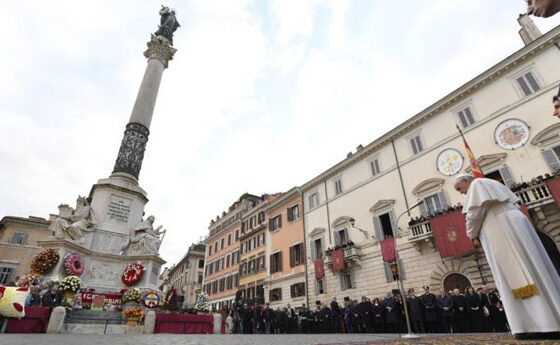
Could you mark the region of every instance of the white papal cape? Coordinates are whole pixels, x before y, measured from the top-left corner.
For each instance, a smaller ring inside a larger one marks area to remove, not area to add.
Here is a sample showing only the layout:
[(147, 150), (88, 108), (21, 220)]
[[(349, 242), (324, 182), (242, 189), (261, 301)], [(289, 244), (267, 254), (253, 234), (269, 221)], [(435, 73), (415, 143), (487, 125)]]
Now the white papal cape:
[[(507, 187), (491, 179), (481, 178), (473, 181), (468, 191), (463, 211), (466, 216), (467, 235), (472, 239), (479, 237), (500, 294), (512, 333), (560, 332), (560, 278), (532, 225), (527, 218), (515, 205), (518, 199)], [(520, 299), (518, 292), (514, 297), (514, 292), (522, 291), (520, 282), (528, 282), (532, 289), (528, 289), (529, 294)]]

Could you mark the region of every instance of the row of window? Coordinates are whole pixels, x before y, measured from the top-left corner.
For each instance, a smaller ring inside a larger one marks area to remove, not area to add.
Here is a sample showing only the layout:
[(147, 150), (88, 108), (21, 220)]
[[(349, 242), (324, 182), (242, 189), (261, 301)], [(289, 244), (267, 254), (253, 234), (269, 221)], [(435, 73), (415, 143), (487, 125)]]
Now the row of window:
[[(300, 243), (289, 248), (289, 252), (290, 266), (292, 268), (300, 265), (305, 264), (305, 257), (304, 244)], [(273, 274), (282, 271), (282, 252), (280, 251), (275, 253), (270, 256), (270, 273)]]
[(258, 228), (265, 220), (265, 213), (262, 211), (258, 213), (258, 214), (251, 217), (247, 220), (242, 222), (241, 234), (242, 233), (243, 234), (251, 230)]
[(235, 265), (239, 264), (240, 256), (239, 250), (234, 252), (226, 255), (226, 256), (219, 259), (213, 262), (207, 264), (205, 270), (205, 277), (221, 271)]
[[(305, 296), (306, 293), (305, 288), (305, 283), (301, 282), (303, 283), (298, 283), (290, 285), (290, 294), (291, 298), (295, 298), (303, 296)], [(282, 301), (282, 289), (281, 287), (279, 288), (271, 289), (269, 292), (269, 298), (270, 302)]]
[[(287, 209), (287, 220), (288, 222), (292, 222), (296, 221), (300, 219), (300, 211), (299, 204), (297, 204)], [(272, 217), (269, 221), (269, 229), (270, 231), (274, 231), (278, 230), (282, 228), (282, 214), (279, 214), (274, 217)]]
[(233, 289), (238, 287), (239, 278), (238, 274), (234, 274), (229, 276), (217, 279), (217, 280), (204, 284), (203, 290), (208, 294), (214, 294), (222, 292)]
[(264, 232), (247, 240), (242, 242), (240, 252), (241, 250), (241, 254), (249, 252), (253, 250), (261, 247), (265, 245), (265, 234)]
[[(219, 249), (220, 250), (223, 250), (226, 246), (226, 237), (222, 237), (220, 241), (216, 240), (213, 246), (209, 244), (208, 252), (208, 256), (212, 255), (212, 252), (217, 253)], [(232, 243), (232, 235), (230, 232), (227, 237), (227, 246), (230, 246)], [(239, 240), (239, 230), (238, 228), (235, 232), (234, 242), (238, 242)], [(218, 250), (218, 245), (220, 242), (220, 247)]]
[[(541, 89), (541, 87), (534, 72), (528, 71), (516, 78), (515, 80), (522, 93), (525, 97), (534, 93)], [(476, 121), (473, 110), (471, 105), (467, 105), (456, 111), (457, 121), (463, 129), (470, 127), (475, 124)], [(425, 150), (425, 147), (421, 133), (417, 133), (407, 138), (409, 145), (413, 155), (419, 154)], [(378, 157), (370, 159), (370, 167), (372, 176), (377, 176), (381, 171), (381, 166)], [(318, 192), (314, 192), (308, 195), (308, 204), (310, 209), (311, 209), (319, 205), (320, 201)], [(340, 176), (332, 180), (335, 195), (341, 194), (343, 190), (342, 178)]]
[(264, 254), (263, 256), (259, 256), (259, 257), (240, 264), (240, 276), (242, 277), (254, 274), (263, 271), (265, 268), (265, 259)]

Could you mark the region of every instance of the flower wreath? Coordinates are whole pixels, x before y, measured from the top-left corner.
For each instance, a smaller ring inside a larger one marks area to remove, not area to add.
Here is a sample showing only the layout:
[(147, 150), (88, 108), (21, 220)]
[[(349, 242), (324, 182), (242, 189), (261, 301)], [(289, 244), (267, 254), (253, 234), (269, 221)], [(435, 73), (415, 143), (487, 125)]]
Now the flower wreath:
[(33, 259), (31, 263), (30, 267), (33, 273), (42, 274), (46, 273), (51, 270), (55, 266), (56, 266), (59, 261), (60, 257), (58, 253), (55, 249), (50, 248), (45, 250), (40, 251)]
[(64, 264), (66, 273), (69, 275), (74, 276), (81, 276), (83, 273), (85, 268), (84, 267), (84, 261), (80, 255), (76, 253), (71, 253), (73, 254), (68, 254), (65, 259), (65, 263)]
[(124, 271), (122, 275), (122, 282), (128, 286), (131, 286), (135, 284), (142, 278), (144, 271), (144, 266), (140, 264), (136, 263), (127, 266)]

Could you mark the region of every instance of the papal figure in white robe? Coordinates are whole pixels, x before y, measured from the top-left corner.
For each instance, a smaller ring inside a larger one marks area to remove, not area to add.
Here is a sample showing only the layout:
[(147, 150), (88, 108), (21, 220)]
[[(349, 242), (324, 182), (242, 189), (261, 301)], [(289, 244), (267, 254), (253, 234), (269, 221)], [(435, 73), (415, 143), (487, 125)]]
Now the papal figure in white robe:
[(467, 197), (462, 211), (466, 216), (466, 226), (467, 236), (472, 239), (475, 246), (482, 245), (502, 300), (512, 334), (560, 332), (560, 278), (531, 223), (516, 205), (518, 198), (504, 185), (496, 181), (485, 178), (474, 179), (471, 175), (462, 175), (457, 178), (455, 189)]

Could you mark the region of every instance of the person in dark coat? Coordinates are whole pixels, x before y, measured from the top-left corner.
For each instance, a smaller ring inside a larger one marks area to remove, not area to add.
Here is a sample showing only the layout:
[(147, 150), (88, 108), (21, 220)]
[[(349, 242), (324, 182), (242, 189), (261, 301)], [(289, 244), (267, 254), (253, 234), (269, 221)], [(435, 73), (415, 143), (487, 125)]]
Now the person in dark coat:
[(414, 332), (421, 333), (425, 333), (424, 327), (424, 323), (423, 306), (420, 299), (416, 296), (413, 288), (408, 289), (408, 297), (406, 300), (409, 315), (411, 324), (413, 328)]
[(325, 304), (323, 304), (323, 306), (321, 310), (323, 329), (323, 333), (331, 333), (333, 332), (332, 328), (332, 324), (333, 324), (331, 320), (332, 319), (331, 315), (332, 313), (330, 308)]
[(299, 319), (301, 324), (301, 333), (306, 334), (310, 333), (312, 332), (312, 328), (313, 316), (311, 311), (307, 308), (305, 304), (302, 304), (302, 306), (299, 311), (298, 314)]
[(49, 291), (49, 292), (45, 293), (41, 301), (42, 306), (51, 308), (52, 309), (56, 307), (61, 305), (62, 299), (62, 295), (58, 285), (53, 285)]
[(264, 333), (266, 334), (270, 334), (271, 332), (271, 323), (274, 317), (274, 313), (267, 302), (262, 312), (262, 317), (264, 325)]
[(331, 331), (334, 333), (341, 333), (342, 331), (342, 317), (343, 315), (339, 305), (337, 301), (336, 297), (333, 297), (331, 303), (330, 302), (331, 313), (330, 318), (332, 326), (331, 327)]
[(483, 325), (484, 317), (482, 304), (481, 299), (479, 294), (475, 292), (473, 286), (467, 288), (467, 293), (465, 297), (467, 306), (468, 328), (468, 332), (483, 332)]
[(385, 309), (378, 298), (373, 299), (372, 313), (373, 317), (374, 331), (377, 333), (382, 333), (386, 332), (385, 327)]
[(438, 311), (436, 298), (435, 294), (431, 293), (429, 286), (423, 286), (424, 294), (420, 298), (424, 311), (424, 325), (426, 333), (436, 333), (438, 324)]
[(344, 302), (345, 306), (343, 310), (343, 318), (345, 327), (344, 328), (345, 333), (355, 333), (353, 322), (354, 320), (354, 312), (351, 300), (347, 300)]
[(358, 305), (358, 314), (360, 315), (362, 324), (361, 326), (363, 331), (369, 333), (373, 332), (373, 305), (366, 297), (367, 296), (362, 296), (361, 301)]
[(290, 306), (292, 305), (288, 304), (286, 310), (285, 308), (286, 316), (286, 333), (294, 333), (296, 329), (297, 321), (297, 316), (295, 310)]
[(482, 291), (480, 295), (482, 301), (483, 309), (486, 309), (485, 321), (484, 323), (486, 327), (486, 331), (491, 332), (496, 331), (496, 317), (498, 313), (498, 308), (496, 307), (497, 299), (494, 293), (489, 290), (487, 286), (482, 286)]
[(243, 307), (241, 310), (241, 315), (240, 315), (242, 320), (243, 334), (250, 334), (252, 330), (252, 328), (251, 311), (247, 303), (244, 303)]
[(496, 315), (496, 332), (506, 332), (510, 331), (509, 326), (503, 305), (499, 295), (499, 291), (495, 290), (493, 292), (495, 299)]
[(454, 312), (453, 322), (452, 327), (453, 325), (453, 333), (460, 333), (467, 332), (467, 308), (465, 296), (461, 294), (459, 289), (455, 288), (453, 291), (453, 297), (452, 295)]
[(39, 306), (41, 302), (41, 297), (39, 292), (39, 288), (36, 284), (32, 284), (29, 286), (30, 292), (25, 301), (25, 305), (28, 306)]
[(439, 332), (444, 333), (450, 333), (454, 314), (453, 301), (452, 297), (446, 294), (445, 290), (441, 290), (439, 296), (437, 296), (436, 301), (440, 317), (441, 324)]
[(385, 309), (385, 324), (386, 332), (391, 333), (395, 333), (399, 332), (401, 314), (400, 316), (400, 310), (397, 304), (397, 300), (390, 291), (388, 292), (386, 297), (383, 302), (383, 306)]

